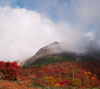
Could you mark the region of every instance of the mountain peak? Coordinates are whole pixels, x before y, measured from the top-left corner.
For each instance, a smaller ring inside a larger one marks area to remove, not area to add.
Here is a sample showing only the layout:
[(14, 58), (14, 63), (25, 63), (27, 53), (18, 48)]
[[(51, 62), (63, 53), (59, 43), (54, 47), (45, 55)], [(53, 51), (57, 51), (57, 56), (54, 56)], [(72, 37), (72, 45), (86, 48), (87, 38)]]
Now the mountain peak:
[(62, 50), (60, 46), (60, 43), (56, 41), (44, 47), (40, 48), (38, 52), (37, 51), (36, 56), (39, 56), (47, 54), (56, 53), (60, 52)]
[(24, 65), (28, 65), (35, 61), (38, 57), (46, 55), (51, 54), (61, 53), (63, 51), (61, 47), (59, 42), (56, 41), (52, 43), (39, 49), (36, 53), (36, 54), (29, 58), (27, 58), (29, 59), (25, 61), (21, 64)]
[(55, 45), (60, 43), (56, 41), (55, 41), (49, 45)]

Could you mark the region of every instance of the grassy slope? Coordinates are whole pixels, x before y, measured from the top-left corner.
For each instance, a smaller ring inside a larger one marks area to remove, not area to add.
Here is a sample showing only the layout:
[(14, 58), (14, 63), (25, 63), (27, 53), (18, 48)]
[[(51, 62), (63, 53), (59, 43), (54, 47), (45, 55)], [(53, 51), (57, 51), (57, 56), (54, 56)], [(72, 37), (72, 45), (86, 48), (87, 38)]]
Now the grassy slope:
[(76, 59), (74, 54), (69, 54), (63, 53), (61, 54), (54, 54), (42, 56), (38, 58), (37, 59), (35, 62), (30, 65), (30, 66), (35, 65), (49, 64), (50, 63), (58, 62), (71, 61), (75, 61)]

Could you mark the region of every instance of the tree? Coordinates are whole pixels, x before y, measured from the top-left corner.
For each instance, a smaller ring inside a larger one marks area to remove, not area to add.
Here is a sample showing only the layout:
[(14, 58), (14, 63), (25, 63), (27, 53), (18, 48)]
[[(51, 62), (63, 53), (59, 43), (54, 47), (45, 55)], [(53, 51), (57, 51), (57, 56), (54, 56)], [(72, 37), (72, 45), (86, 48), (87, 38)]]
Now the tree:
[(2, 62), (1, 60), (0, 65), (0, 78), (6, 80), (16, 80), (16, 79), (18, 72), (18, 71), (20, 67), (18, 66), (17, 62)]

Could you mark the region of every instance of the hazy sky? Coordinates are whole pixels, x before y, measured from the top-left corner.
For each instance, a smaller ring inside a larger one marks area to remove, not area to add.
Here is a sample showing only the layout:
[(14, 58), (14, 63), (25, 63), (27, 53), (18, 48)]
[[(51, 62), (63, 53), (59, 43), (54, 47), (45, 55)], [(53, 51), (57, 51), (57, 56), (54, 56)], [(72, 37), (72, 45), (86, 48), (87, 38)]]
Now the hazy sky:
[(62, 42), (62, 45), (66, 50), (70, 51), (79, 52), (83, 52), (89, 44), (91, 40), (97, 42), (100, 46), (100, 24), (99, 26), (100, 20), (100, 0), (0, 0), (0, 60), (9, 60), (9, 61), (26, 59), (27, 58), (33, 55), (40, 48), (54, 41), (57, 41)]

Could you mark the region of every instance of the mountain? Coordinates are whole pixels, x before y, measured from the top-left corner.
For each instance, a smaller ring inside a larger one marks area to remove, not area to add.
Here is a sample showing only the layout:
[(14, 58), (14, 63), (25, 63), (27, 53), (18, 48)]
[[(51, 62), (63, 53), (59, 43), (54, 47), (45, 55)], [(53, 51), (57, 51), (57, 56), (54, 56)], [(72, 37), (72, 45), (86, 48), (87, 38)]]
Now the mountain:
[(64, 49), (62, 49), (61, 45), (62, 44), (58, 42), (54, 42), (46, 46), (39, 49), (36, 54), (29, 58), (25, 61), (21, 63), (21, 66), (29, 66), (39, 64), (45, 64), (53, 62), (57, 62), (68, 61), (96, 61), (100, 59), (100, 47), (95, 42), (91, 42), (91, 43), (87, 48), (85, 52), (80, 54), (78, 52), (78, 54), (76, 53), (64, 51)]
[[(29, 66), (34, 64), (45, 63), (53, 62), (60, 61), (64, 60), (65, 62), (66, 58), (71, 60), (71, 59), (75, 58), (75, 54), (70, 52), (66, 52), (65, 53), (64, 49), (61, 48), (60, 43), (55, 41), (55, 42), (52, 43), (46, 46), (39, 49), (39, 50), (36, 54), (29, 58), (25, 61), (21, 63), (21, 66)], [(65, 54), (67, 53), (67, 55)]]
[(48, 54), (59, 53), (63, 51), (64, 50), (60, 47), (60, 43), (55, 41), (55, 42), (52, 43), (40, 49), (39, 50), (35, 55), (36, 56), (40, 56)]
[(44, 47), (40, 48), (36, 54), (29, 58), (25, 61), (21, 63), (21, 66), (27, 66), (31, 64), (38, 58), (41, 56), (48, 55), (48, 54), (52, 54), (60, 52), (62, 50), (59, 44), (59, 42), (56, 42), (56, 41)]

